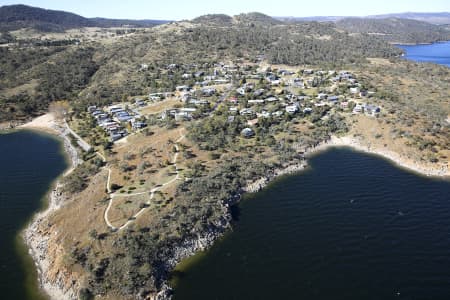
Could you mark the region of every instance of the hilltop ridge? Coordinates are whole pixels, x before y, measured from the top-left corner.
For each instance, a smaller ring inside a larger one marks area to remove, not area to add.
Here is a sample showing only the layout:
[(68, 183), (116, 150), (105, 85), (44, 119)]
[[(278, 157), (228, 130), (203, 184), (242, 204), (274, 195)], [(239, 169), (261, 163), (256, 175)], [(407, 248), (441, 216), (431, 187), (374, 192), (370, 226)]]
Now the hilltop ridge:
[(168, 22), (169, 21), (155, 20), (127, 20), (100, 18), (86, 18), (70, 12), (46, 9), (19, 4), (20, 5), (7, 5), (0, 7), (0, 31), (10, 31), (25, 28), (31, 28), (45, 32), (58, 32), (73, 28), (88, 27), (111, 27), (128, 25), (138, 27), (149, 27)]
[(336, 27), (354, 33), (362, 33), (376, 35), (392, 43), (430, 43), (450, 39), (450, 30), (447, 29), (441, 26), (435, 25), (422, 21), (393, 17), (391, 18), (380, 19), (368, 18), (346, 18), (336, 22)]

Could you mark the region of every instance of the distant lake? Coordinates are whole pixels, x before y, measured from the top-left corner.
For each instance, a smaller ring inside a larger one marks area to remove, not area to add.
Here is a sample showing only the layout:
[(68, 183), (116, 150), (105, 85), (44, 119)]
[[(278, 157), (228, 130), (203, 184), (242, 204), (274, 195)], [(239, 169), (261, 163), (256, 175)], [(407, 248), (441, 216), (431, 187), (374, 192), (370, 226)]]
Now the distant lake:
[(34, 264), (29, 256), (19, 233), (37, 210), (41, 209), (43, 205), (43, 198), (49, 190), (51, 184), (63, 171), (67, 166), (60, 141), (50, 136), (30, 131), (19, 131), (0, 135), (0, 263), (0, 287), (1, 299), (11, 299), (30, 300), (43, 299), (37, 288), (36, 272)]
[(426, 45), (396, 45), (406, 51), (405, 58), (411, 60), (419, 62), (430, 62), (443, 65), (450, 67), (450, 41), (447, 42), (437, 43)]
[(183, 262), (179, 267), (174, 300), (212, 300), (216, 299), (231, 300), (266, 299), (363, 300), (418, 299), (449, 300), (450, 293), (450, 181), (429, 178), (408, 172), (379, 157), (352, 151), (346, 148), (335, 148), (314, 157), (310, 160), (310, 168), (298, 174), (279, 179), (257, 194), (247, 195), (237, 208), (236, 214), (238, 218), (233, 230), (206, 252)]

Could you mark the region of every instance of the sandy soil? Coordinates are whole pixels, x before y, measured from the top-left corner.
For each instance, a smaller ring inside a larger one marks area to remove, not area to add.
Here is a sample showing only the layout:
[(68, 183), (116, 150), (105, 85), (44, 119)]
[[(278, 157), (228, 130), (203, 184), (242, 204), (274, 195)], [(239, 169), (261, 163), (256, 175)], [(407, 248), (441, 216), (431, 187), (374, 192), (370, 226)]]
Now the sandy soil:
[(59, 133), (57, 129), (55, 127), (57, 126), (55, 118), (53, 114), (51, 113), (47, 113), (37, 118), (36, 118), (29, 122), (19, 126), (18, 128), (29, 129), (35, 129), (45, 131), (53, 134), (57, 134)]

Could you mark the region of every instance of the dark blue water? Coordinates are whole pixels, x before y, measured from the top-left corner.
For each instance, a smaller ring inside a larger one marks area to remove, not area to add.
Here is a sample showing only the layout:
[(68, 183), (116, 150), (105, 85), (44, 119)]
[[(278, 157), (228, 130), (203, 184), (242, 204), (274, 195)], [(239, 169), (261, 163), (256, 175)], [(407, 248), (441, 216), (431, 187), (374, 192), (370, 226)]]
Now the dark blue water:
[(188, 260), (181, 266), (174, 299), (343, 299), (347, 300), (376, 299), (450, 299), (450, 181), (431, 179), (407, 172), (378, 157), (340, 148), (323, 153), (310, 160), (311, 168), (302, 173), (279, 180), (261, 192), (249, 197), (239, 205), (239, 219), (230, 233), (199, 259)]
[(6, 134), (0, 134), (0, 299), (11, 299), (26, 300), (43, 299), (37, 288), (34, 265), (30, 258), (26, 256), (27, 251), (18, 235), (34, 213), (43, 206), (42, 200), (54, 180), (67, 167), (60, 142), (46, 135), (25, 131)]
[(406, 51), (405, 58), (411, 60), (419, 62), (432, 62), (438, 64), (445, 65), (450, 67), (450, 41), (447, 42), (437, 43), (426, 45), (396, 45)]

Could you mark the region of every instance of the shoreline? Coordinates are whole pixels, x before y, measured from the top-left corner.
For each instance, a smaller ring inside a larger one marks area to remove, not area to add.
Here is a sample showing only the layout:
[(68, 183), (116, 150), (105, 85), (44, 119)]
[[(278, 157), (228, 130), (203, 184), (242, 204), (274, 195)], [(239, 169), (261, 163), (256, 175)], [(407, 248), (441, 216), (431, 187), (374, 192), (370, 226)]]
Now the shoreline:
[(450, 171), (448, 167), (435, 168), (431, 168), (417, 162), (409, 160), (396, 152), (386, 149), (375, 148), (365, 144), (356, 138), (355, 137), (347, 136), (340, 137), (332, 136), (328, 141), (321, 143), (307, 152), (307, 156), (326, 150), (332, 147), (349, 147), (352, 149), (357, 151), (376, 155), (388, 160), (396, 166), (423, 176), (441, 178), (445, 178), (450, 176)]
[(62, 191), (63, 186), (61, 182), (61, 179), (71, 173), (76, 166), (81, 163), (79, 156), (77, 151), (70, 141), (67, 130), (63, 126), (59, 125), (51, 114), (48, 113), (29, 122), (14, 128), (14, 130), (29, 130), (47, 133), (62, 140), (64, 153), (69, 166), (60, 176), (55, 179), (49, 191), (45, 196), (47, 200), (43, 209), (36, 212), (20, 234), (33, 261), (36, 271), (39, 289), (41, 289), (49, 299), (77, 299), (76, 291), (70, 289), (65, 289), (62, 283), (63, 274), (58, 274), (55, 282), (51, 281), (46, 274), (50, 265), (50, 261), (47, 257), (49, 234), (40, 231), (40, 226), (50, 214), (62, 207), (67, 198)]
[[(397, 153), (387, 150), (375, 149), (363, 144), (355, 138), (349, 136), (339, 137), (333, 136), (327, 140), (322, 142), (315, 146), (306, 149), (304, 153), (304, 160), (296, 163), (290, 164), (282, 168), (276, 168), (270, 173), (260, 178), (247, 182), (246, 186), (241, 188), (237, 195), (226, 203), (223, 204), (225, 218), (228, 222), (222, 226), (217, 228), (215, 232), (206, 232), (198, 235), (197, 238), (189, 238), (183, 241), (174, 251), (174, 255), (168, 260), (167, 267), (170, 273), (181, 261), (208, 249), (219, 239), (223, 236), (227, 229), (231, 228), (231, 217), (230, 206), (238, 203), (242, 200), (245, 193), (255, 193), (263, 189), (276, 179), (284, 175), (290, 175), (304, 171), (308, 166), (308, 158), (321, 152), (334, 147), (348, 147), (353, 150), (379, 156), (384, 159), (387, 159), (397, 167), (405, 169), (418, 175), (439, 178), (447, 178), (450, 174), (450, 169), (440, 170), (432, 169), (416, 164), (411, 164), (407, 162)], [(160, 291), (153, 299), (170, 299), (174, 288), (169, 285), (170, 279), (166, 279), (164, 282)]]
[[(309, 157), (333, 147), (349, 147), (354, 150), (380, 156), (392, 162), (397, 166), (421, 175), (444, 178), (450, 175), (448, 168), (442, 169), (431, 169), (419, 164), (408, 161), (399, 154), (390, 150), (372, 148), (354, 137), (348, 136), (340, 137), (332, 136), (331, 138), (305, 150), (302, 159), (286, 166), (274, 169), (264, 176), (248, 182), (245, 186), (240, 188), (238, 194), (223, 204), (224, 221), (209, 230), (187, 238), (173, 249), (173, 255), (167, 259), (163, 272), (170, 272), (183, 260), (209, 248), (231, 227), (231, 217), (230, 206), (240, 202), (245, 193), (254, 193), (260, 191), (275, 179), (281, 176), (301, 172), (307, 168)], [(40, 232), (39, 227), (51, 213), (61, 208), (67, 198), (62, 192), (61, 179), (69, 174), (80, 162), (77, 151), (71, 143), (67, 135), (68, 133), (64, 126), (59, 126), (54, 119), (49, 119), (47, 115), (40, 117), (39, 122), (32, 121), (16, 128), (21, 129), (28, 129), (46, 132), (63, 139), (65, 153), (72, 163), (66, 172), (56, 179), (48, 195), (48, 205), (45, 210), (36, 212), (31, 221), (21, 234), (36, 267), (39, 287), (52, 299), (77, 299), (77, 291), (75, 286), (66, 287), (63, 283), (64, 276), (62, 272), (57, 274), (57, 278), (52, 280), (48, 276), (50, 261), (46, 256), (48, 244), (50, 237), (48, 233)], [(151, 299), (171, 299), (173, 289), (169, 285), (169, 278), (165, 278), (162, 283), (161, 290)]]

